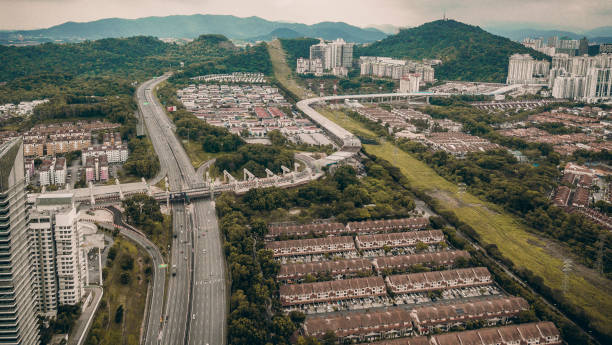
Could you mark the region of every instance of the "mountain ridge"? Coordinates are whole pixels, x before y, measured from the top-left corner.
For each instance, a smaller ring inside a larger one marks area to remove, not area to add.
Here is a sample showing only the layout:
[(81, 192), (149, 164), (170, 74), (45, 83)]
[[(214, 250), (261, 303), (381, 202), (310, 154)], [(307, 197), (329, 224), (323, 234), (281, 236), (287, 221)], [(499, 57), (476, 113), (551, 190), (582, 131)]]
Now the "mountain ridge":
[(13, 31), (0, 33), (0, 41), (4, 43), (10, 40), (33, 40), (38, 42), (53, 41), (74, 42), (107, 38), (116, 38), (138, 36), (153, 36), (161, 38), (195, 38), (203, 34), (221, 34), (231, 39), (252, 42), (261, 37), (270, 36), (276, 30), (283, 29), (295, 31), (301, 36), (318, 37), (328, 40), (335, 39), (339, 37), (352, 42), (361, 43), (372, 42), (383, 38), (388, 35), (377, 29), (356, 27), (343, 22), (323, 22), (311, 25), (273, 21), (254, 16), (244, 18), (230, 15), (194, 14), (188, 15), (154, 16), (135, 19), (108, 18), (87, 22), (67, 22), (47, 28), (42, 29)]
[(612, 38), (612, 26), (608, 26), (598, 27), (593, 29), (576, 31), (551, 28), (538, 28), (529, 26), (508, 28), (504, 26), (495, 26), (494, 25), (484, 27), (484, 29), (491, 33), (508, 38), (515, 41), (521, 41), (526, 37), (536, 38), (542, 37), (547, 38), (551, 36), (567, 37), (571, 39), (580, 39), (586, 36), (591, 41), (600, 43), (604, 43)]

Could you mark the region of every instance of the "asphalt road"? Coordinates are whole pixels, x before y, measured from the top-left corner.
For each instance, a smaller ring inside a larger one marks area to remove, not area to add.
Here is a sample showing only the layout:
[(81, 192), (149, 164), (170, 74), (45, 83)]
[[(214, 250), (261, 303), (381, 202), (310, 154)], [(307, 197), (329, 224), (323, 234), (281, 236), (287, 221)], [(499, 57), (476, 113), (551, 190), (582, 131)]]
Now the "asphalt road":
[[(175, 267), (176, 275), (171, 275), (168, 286), (167, 299), (161, 327), (153, 328), (156, 310), (152, 304), (150, 309), (149, 324), (144, 344), (164, 344), (173, 345), (184, 344), (221, 345), (225, 343), (225, 328), (227, 309), (224, 256), (221, 246), (221, 240), (214, 208), (214, 202), (207, 200), (198, 200), (189, 205), (178, 203), (172, 204), (174, 237), (172, 246), (170, 267)], [(165, 76), (144, 82), (138, 89), (136, 96), (150, 137), (163, 169), (167, 172), (171, 191), (179, 191), (204, 184), (203, 178), (197, 174), (183, 148), (173, 131), (174, 126), (153, 94), (154, 87), (169, 76)]]
[(84, 343), (95, 316), (96, 311), (103, 296), (103, 288), (99, 286), (92, 286), (85, 287), (85, 290), (89, 290), (93, 295), (89, 304), (83, 307), (81, 314), (75, 324), (76, 328), (67, 341), (67, 345), (80, 345)]
[(149, 302), (147, 313), (145, 316), (149, 318), (144, 322), (145, 328), (144, 344), (148, 344), (148, 334), (159, 334), (160, 322), (162, 313), (165, 287), (166, 268), (159, 267), (165, 263), (158, 247), (153, 243), (141, 232), (124, 222), (122, 213), (116, 207), (107, 207), (113, 214), (115, 224), (125, 227), (127, 229), (121, 229), (121, 234), (136, 243), (147, 251), (152, 259), (153, 278), (148, 302)]

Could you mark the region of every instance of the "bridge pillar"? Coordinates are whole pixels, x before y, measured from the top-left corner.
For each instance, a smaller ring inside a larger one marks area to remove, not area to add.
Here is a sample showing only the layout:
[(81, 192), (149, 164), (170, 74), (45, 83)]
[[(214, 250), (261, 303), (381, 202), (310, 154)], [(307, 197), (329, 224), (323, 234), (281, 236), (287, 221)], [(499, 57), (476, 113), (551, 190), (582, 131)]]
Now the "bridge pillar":
[(90, 201), (91, 205), (95, 205), (95, 199), (93, 189), (93, 184), (90, 180), (89, 184), (90, 196)]
[(124, 196), (122, 191), (121, 186), (118, 179), (116, 177), (115, 182), (118, 187), (120, 200), (124, 200)]
[(103, 276), (102, 272), (103, 270), (101, 269), (102, 267), (101, 250), (99, 246), (98, 249), (98, 256), (99, 272), (99, 276), (100, 286), (103, 286)]

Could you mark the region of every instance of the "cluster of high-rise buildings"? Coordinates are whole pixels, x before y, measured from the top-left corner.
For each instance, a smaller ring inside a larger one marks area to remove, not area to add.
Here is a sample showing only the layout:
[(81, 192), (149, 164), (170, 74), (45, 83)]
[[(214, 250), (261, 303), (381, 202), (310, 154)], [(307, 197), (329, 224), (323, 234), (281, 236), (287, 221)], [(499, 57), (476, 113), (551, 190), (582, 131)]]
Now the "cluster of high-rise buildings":
[(87, 258), (89, 236), (96, 234), (97, 228), (93, 223), (85, 221), (75, 206), (72, 194), (39, 195), (32, 207), (28, 205), (25, 191), (26, 183), (24, 167), (24, 147), (22, 139), (15, 138), (0, 145), (0, 226), (3, 230), (0, 234), (0, 270), (2, 277), (2, 308), (0, 308), (0, 343), (8, 344), (36, 345), (40, 343), (37, 316), (54, 317), (60, 305), (75, 305), (82, 300), (85, 286), (89, 283)]
[(552, 96), (556, 98), (578, 99), (593, 102), (612, 98), (612, 54), (602, 54), (595, 56), (569, 56), (566, 54), (558, 54), (553, 57), (549, 80), (549, 86), (552, 90)]
[(550, 69), (550, 62), (546, 60), (535, 60), (528, 54), (515, 54), (510, 57), (509, 61), (508, 74), (506, 84), (542, 84), (547, 82)]
[(296, 73), (301, 74), (306, 74), (311, 73), (316, 75), (320, 75), (331, 72), (331, 74), (338, 76), (346, 76), (348, 73), (348, 69), (352, 67), (353, 61), (353, 51), (354, 43), (346, 43), (343, 39), (339, 38), (331, 42), (321, 42), (310, 47), (310, 54), (309, 59), (301, 58), (297, 60)]
[(369, 76), (384, 77), (394, 79), (400, 79), (405, 76), (411, 74), (416, 74), (420, 75), (422, 81), (426, 83), (430, 83), (434, 81), (434, 70), (430, 64), (409, 60), (403, 60), (384, 57), (361, 56), (359, 59), (360, 67), (360, 74), (364, 76)]
[(612, 54), (602, 54), (594, 56), (583, 55), (579, 56), (571, 56), (567, 54), (555, 54), (552, 58), (552, 63), (545, 60), (535, 60), (528, 54), (515, 54), (510, 57), (506, 84), (547, 84), (552, 91), (552, 97), (592, 102), (596, 102), (612, 98)]
[(83, 220), (74, 203), (73, 196), (70, 192), (65, 194), (43, 194), (37, 197), (34, 205), (29, 211), (29, 224), (28, 229), (31, 246), (31, 263), (34, 273), (35, 290), (39, 313), (45, 316), (54, 317), (57, 313), (58, 305), (74, 305), (80, 302), (84, 294), (84, 287), (89, 284), (87, 254), (89, 248), (85, 245), (87, 236), (96, 233), (97, 229), (95, 224)]
[(567, 54), (572, 56), (588, 54), (589, 47), (589, 43), (586, 37), (579, 40), (559, 38), (558, 36), (552, 36), (547, 39), (541, 38), (525, 38), (522, 42), (523, 45), (550, 56), (554, 56), (556, 54)]

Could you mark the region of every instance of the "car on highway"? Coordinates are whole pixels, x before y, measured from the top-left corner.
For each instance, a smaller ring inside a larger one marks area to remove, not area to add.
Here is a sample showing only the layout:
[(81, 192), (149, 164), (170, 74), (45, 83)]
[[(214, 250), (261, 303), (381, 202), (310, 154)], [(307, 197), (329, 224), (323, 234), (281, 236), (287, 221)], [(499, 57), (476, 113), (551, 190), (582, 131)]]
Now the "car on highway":
[(172, 268), (172, 276), (175, 276), (177, 271), (177, 269), (176, 265), (173, 265)]

